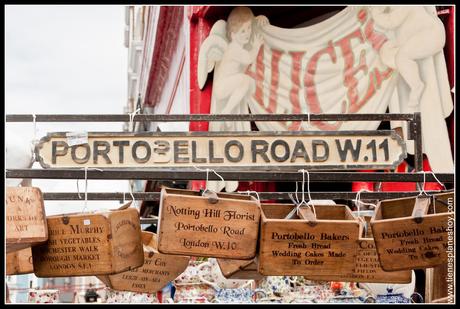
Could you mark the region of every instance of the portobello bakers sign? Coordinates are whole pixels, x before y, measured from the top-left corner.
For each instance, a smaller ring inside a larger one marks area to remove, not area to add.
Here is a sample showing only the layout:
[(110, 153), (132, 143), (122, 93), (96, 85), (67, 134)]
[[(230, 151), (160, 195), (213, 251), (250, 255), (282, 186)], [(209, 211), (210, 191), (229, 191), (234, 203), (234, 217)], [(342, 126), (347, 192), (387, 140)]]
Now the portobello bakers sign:
[(271, 169), (277, 167), (297, 169), (302, 167), (310, 169), (353, 169), (372, 168), (379, 169), (396, 167), (406, 156), (406, 147), (401, 138), (393, 131), (327, 131), (323, 132), (237, 132), (141, 133), (88, 133), (87, 139), (76, 144), (69, 140), (64, 133), (50, 133), (40, 141), (35, 151), (42, 168), (73, 168), (77, 167), (124, 168), (208, 167), (233, 168)]

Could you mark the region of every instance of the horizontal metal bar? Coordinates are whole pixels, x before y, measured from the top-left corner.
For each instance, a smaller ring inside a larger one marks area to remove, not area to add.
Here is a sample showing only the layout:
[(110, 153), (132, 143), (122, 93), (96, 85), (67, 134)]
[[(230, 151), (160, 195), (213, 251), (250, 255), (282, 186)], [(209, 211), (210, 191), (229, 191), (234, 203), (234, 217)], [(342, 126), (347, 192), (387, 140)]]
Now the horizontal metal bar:
[[(332, 121), (379, 121), (402, 120), (410, 121), (414, 119), (414, 114), (389, 114), (384, 114), (291, 114), (221, 114), (217, 115), (199, 114), (173, 114), (165, 115), (161, 114), (149, 115), (134, 115), (133, 122), (175, 122), (198, 121), (303, 121)], [(35, 122), (129, 122), (131, 117), (127, 114), (37, 114)], [(6, 116), (6, 122), (32, 122), (34, 117), (29, 114), (10, 114)]]
[[(361, 199), (372, 199), (379, 200), (415, 196), (419, 194), (418, 190), (410, 192), (406, 191), (397, 191), (395, 192), (363, 192), (359, 195)], [(131, 195), (127, 192), (89, 192), (86, 199), (95, 201), (102, 200), (108, 200), (131, 201)], [(352, 200), (356, 198), (357, 192), (310, 192), (312, 199), (337, 199)], [(85, 198), (83, 193), (80, 194), (71, 192), (44, 192), (43, 195), (44, 200), (65, 200), (69, 201), (76, 200), (84, 200)], [(261, 192), (256, 195), (255, 193), (251, 193), (254, 197), (258, 197), (262, 200), (290, 200), (289, 194), (295, 194), (295, 192)], [(159, 201), (160, 197), (160, 192), (137, 192), (133, 194), (135, 200), (150, 201)], [(439, 191), (425, 191), (429, 194), (434, 194), (439, 193)], [(248, 194), (244, 192), (239, 192), (239, 194)]]
[[(162, 169), (148, 170), (144, 169), (103, 169), (99, 170), (87, 170), (87, 179), (114, 179), (164, 180), (205, 180), (207, 176), (206, 171), (186, 170), (170, 169), (166, 170)], [(436, 180), (432, 174), (413, 173), (367, 172), (309, 172), (310, 182), (350, 182), (355, 181), (378, 182), (424, 182), (435, 182)], [(225, 171), (215, 170), (226, 180), (251, 181), (302, 181), (302, 173), (298, 172), (276, 171)], [(81, 169), (6, 169), (6, 178), (24, 178), (47, 179), (85, 179), (85, 171)], [(444, 183), (454, 183), (454, 173), (438, 173), (435, 178)], [(221, 180), (218, 176), (213, 173), (209, 173), (209, 180)]]
[(143, 224), (156, 224), (158, 222), (158, 218), (140, 218), (140, 223)]

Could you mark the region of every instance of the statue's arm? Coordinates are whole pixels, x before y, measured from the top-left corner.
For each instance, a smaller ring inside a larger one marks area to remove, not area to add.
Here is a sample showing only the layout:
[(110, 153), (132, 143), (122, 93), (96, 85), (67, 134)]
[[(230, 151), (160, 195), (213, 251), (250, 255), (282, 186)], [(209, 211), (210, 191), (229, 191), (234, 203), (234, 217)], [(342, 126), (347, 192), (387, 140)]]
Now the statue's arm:
[(253, 60), (253, 56), (251, 52), (249, 52), (245, 49), (241, 48), (241, 49), (232, 51), (232, 58), (243, 65), (247, 65), (251, 64)]
[(256, 59), (260, 48), (263, 42), (263, 39), (261, 34), (259, 33), (255, 33), (254, 39), (253, 42), (253, 46), (249, 53), (250, 55), (250, 63), (247, 64), (249, 64), (254, 63)]
[(409, 12), (408, 8), (400, 7), (392, 7), (390, 13), (385, 13), (382, 9), (372, 8), (370, 9), (372, 17), (378, 26), (387, 29), (392, 29), (396, 28), (402, 24), (406, 18)]

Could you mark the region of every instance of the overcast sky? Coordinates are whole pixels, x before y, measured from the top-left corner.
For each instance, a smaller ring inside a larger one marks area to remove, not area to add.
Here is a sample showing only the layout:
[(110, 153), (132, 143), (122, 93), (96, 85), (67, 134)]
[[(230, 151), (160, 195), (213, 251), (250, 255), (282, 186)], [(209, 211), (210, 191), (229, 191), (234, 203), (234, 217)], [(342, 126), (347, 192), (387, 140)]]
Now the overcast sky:
[[(121, 114), (127, 99), (127, 48), (123, 46), (124, 34), (124, 6), (94, 6), (10, 5), (5, 7), (5, 67), (5, 106), (7, 114)], [(43, 137), (47, 132), (68, 131), (122, 131), (122, 123), (50, 123), (38, 122), (37, 127), (37, 137)], [(34, 180), (32, 185), (38, 187), (44, 192), (77, 192), (76, 180)], [(5, 136), (7, 140), (13, 136), (21, 143), (29, 143), (33, 137), (33, 123), (7, 123)], [(128, 191), (128, 181), (110, 181), (88, 180), (88, 192)], [(45, 204), (47, 214), (80, 211), (84, 202), (47, 202)], [(108, 208), (119, 207), (119, 203), (115, 201), (88, 202), (88, 209)], [(80, 191), (84, 193), (84, 181), (80, 180)], [(39, 168), (37, 162), (33, 168)]]

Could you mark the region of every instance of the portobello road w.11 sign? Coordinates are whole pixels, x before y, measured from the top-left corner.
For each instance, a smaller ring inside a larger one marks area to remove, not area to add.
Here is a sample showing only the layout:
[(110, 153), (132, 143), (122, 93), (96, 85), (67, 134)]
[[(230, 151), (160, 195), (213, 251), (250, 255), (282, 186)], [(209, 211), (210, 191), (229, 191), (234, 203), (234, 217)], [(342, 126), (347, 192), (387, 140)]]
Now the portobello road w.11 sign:
[(67, 140), (65, 133), (51, 133), (41, 139), (35, 150), (42, 168), (66, 168), (85, 167), (112, 168), (190, 167), (249, 168), (262, 170), (278, 167), (297, 169), (301, 167), (312, 169), (352, 169), (373, 168), (377, 169), (394, 168), (406, 157), (406, 147), (401, 138), (393, 131), (374, 131), (274, 132), (205, 132), (105, 133), (97, 132), (89, 133), (85, 143), (74, 145)]

